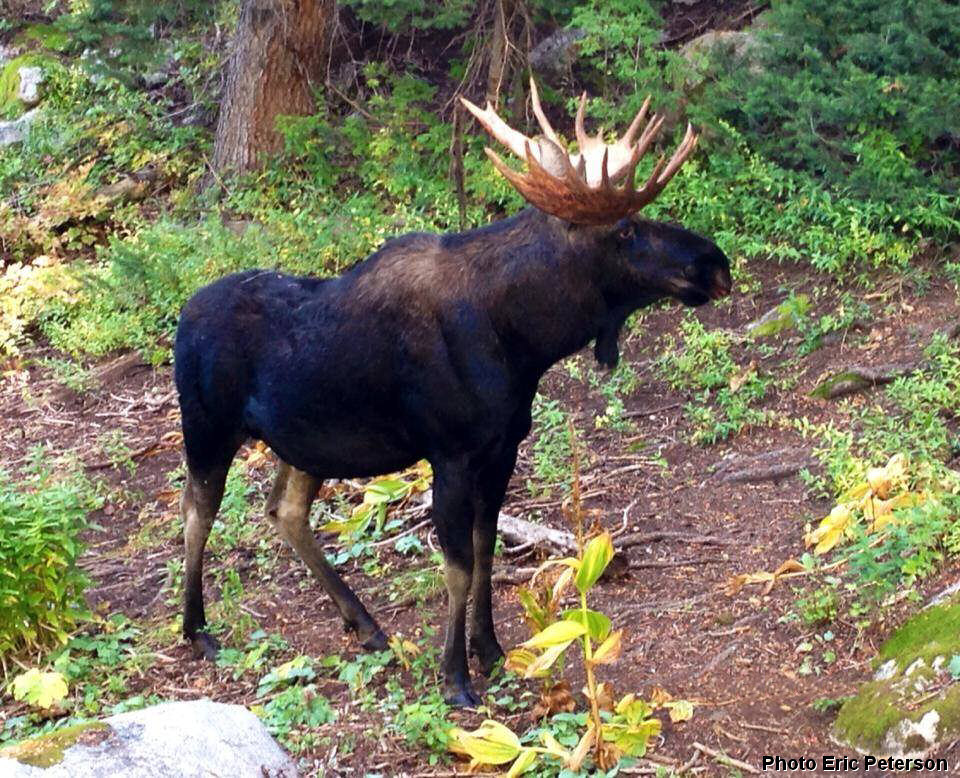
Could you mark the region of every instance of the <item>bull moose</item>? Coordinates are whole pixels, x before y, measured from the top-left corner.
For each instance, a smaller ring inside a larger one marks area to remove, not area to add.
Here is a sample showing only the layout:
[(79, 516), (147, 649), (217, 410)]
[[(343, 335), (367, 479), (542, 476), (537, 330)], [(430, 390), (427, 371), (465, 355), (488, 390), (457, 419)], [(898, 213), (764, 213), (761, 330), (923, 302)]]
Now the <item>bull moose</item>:
[(645, 123), (649, 99), (616, 144), (584, 132), (584, 95), (575, 120), (578, 153), (571, 154), (548, 121), (532, 84), (532, 105), (543, 134), (532, 139), (507, 125), (493, 109), (462, 101), (490, 135), (527, 163), (525, 172), (514, 171), (491, 148), (486, 150), (494, 165), (532, 207), (483, 228), (441, 235), (414, 232), (387, 241), (379, 250), (335, 279), (300, 277), (262, 269), (232, 274), (201, 289), (182, 308), (175, 344), (175, 380), (179, 395), (187, 470), (181, 505), (185, 526), (184, 635), (200, 654), (212, 659), (219, 646), (206, 631), (202, 589), (202, 552), (222, 498), (228, 467), (241, 445), (250, 438), (267, 442), (282, 462), (267, 504), (268, 517), (316, 576), (364, 647), (384, 649), (387, 639), (377, 623), (327, 561), (307, 519), (323, 479), (372, 476), (406, 468), (421, 459), (429, 460), (434, 473), (432, 518), (444, 555), (449, 614), (442, 663), (445, 696), (453, 705), (478, 705), (467, 666), (467, 601), (472, 597), (468, 646), (486, 675), (504, 655), (493, 629), (491, 571), (498, 516), (520, 443), (531, 429), (531, 407), (540, 378), (555, 363), (593, 341), (596, 359), (608, 367), (617, 364), (619, 331), (632, 311), (668, 297), (694, 307), (730, 293), (729, 260), (713, 242), (679, 227), (642, 219), (636, 214), (657, 196), (692, 152), (698, 140), (691, 127), (669, 161), (662, 155), (642, 187), (634, 184), (636, 169), (664, 122), (656, 114)]

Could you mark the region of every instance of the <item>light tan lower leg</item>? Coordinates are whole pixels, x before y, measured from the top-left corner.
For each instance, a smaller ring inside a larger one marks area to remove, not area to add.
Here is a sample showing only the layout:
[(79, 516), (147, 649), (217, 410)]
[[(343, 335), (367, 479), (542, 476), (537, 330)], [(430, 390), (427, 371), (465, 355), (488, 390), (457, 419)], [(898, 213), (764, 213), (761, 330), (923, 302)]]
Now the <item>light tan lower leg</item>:
[[(375, 639), (380, 632), (379, 628), (355, 595), (327, 561), (321, 546), (309, 525), (310, 508), (321, 485), (321, 481), (282, 462), (267, 505), (267, 514), (282, 536), (308, 566), (337, 606), (348, 628), (356, 630), (361, 641), (365, 643)], [(370, 647), (380, 647), (381, 640), (375, 640), (376, 645)]]

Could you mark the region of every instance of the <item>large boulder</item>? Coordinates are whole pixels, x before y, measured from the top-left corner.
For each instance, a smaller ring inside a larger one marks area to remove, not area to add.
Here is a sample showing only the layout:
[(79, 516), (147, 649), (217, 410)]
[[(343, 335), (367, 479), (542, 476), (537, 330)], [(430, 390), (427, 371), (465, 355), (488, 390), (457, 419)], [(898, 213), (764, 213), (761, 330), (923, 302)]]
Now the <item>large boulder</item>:
[(899, 628), (881, 648), (876, 661), (873, 678), (863, 684), (856, 695), (843, 703), (833, 729), (833, 735), (837, 741), (860, 752), (878, 757), (921, 758), (934, 754), (960, 736), (960, 601), (955, 597), (948, 601), (922, 610)]
[(27, 106), (35, 106), (40, 100), (40, 87), (44, 79), (43, 70), (40, 66), (32, 65), (23, 66), (18, 69), (19, 81), (18, 95), (19, 100)]
[(0, 147), (23, 141), (26, 137), (30, 126), (37, 116), (38, 109), (33, 109), (14, 120), (4, 121), (0, 121)]
[(737, 59), (746, 60), (752, 72), (756, 72), (759, 68), (757, 61), (761, 44), (755, 30), (746, 29), (744, 30), (710, 30), (689, 41), (682, 46), (679, 53), (691, 63), (696, 63), (705, 56), (722, 51)]
[(166, 703), (61, 730), (0, 750), (0, 775), (5, 778), (131, 778), (198, 778), (219, 775), (235, 778), (296, 778), (297, 770), (289, 756), (277, 745), (256, 716), (244, 707), (199, 700)]

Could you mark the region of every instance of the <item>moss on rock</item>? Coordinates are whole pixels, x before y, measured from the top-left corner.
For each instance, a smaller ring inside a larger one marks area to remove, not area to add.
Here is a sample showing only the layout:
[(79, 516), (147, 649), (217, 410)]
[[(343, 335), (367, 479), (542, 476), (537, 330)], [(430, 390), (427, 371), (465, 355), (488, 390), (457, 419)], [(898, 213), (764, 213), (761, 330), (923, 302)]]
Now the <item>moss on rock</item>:
[(913, 616), (892, 635), (880, 650), (878, 660), (882, 662), (891, 659), (897, 660), (900, 670), (906, 669), (916, 658), (922, 658), (930, 666), (937, 656), (949, 657), (960, 653), (960, 604), (946, 604), (925, 609)]
[(96, 745), (104, 741), (110, 734), (110, 727), (103, 722), (93, 721), (64, 728), (0, 749), (0, 757), (10, 758), (30, 766), (45, 768), (60, 763), (66, 751), (76, 745)]
[(932, 735), (938, 743), (960, 736), (960, 684), (954, 681), (946, 668), (952, 656), (960, 654), (960, 605), (955, 601), (926, 609), (916, 614), (897, 630), (880, 649), (874, 667), (884, 667), (873, 679), (863, 684), (856, 696), (846, 701), (839, 711), (834, 727), (834, 736), (858, 750), (880, 756), (899, 756), (927, 751), (934, 745), (920, 731), (932, 730)]
[(37, 53), (28, 53), (17, 57), (10, 61), (0, 69), (0, 120), (16, 119), (26, 111), (26, 106), (18, 97), (20, 86), (20, 67), (35, 66), (45, 68), (56, 61), (49, 56)]

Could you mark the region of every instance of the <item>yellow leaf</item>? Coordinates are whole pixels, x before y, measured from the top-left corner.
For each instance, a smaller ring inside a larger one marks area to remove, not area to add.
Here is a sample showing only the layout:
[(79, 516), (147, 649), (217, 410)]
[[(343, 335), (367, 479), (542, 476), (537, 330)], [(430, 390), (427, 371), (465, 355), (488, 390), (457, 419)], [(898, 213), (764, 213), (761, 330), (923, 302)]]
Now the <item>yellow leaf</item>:
[(46, 709), (57, 705), (65, 699), (68, 693), (68, 687), (65, 677), (60, 672), (42, 672), (36, 668), (32, 668), (14, 678), (11, 688), (14, 699), (26, 702), (33, 706)]
[(455, 728), (449, 732), (451, 750), (468, 755), (479, 763), (497, 765), (513, 761), (520, 754), (521, 748), (520, 741), (511, 730), (498, 722), (486, 719), (477, 730), (469, 732)]
[(655, 707), (661, 707), (673, 699), (662, 687), (654, 687), (650, 701), (651, 705)]
[(827, 528), (826, 532), (822, 533), (814, 550), (814, 554), (819, 555), (823, 554), (834, 548), (843, 535), (843, 530), (838, 528)]
[(694, 706), (690, 701), (684, 700), (677, 700), (666, 703), (665, 705), (669, 710), (670, 720), (676, 723), (687, 721), (693, 718)]
[(891, 481), (886, 468), (868, 468), (866, 479), (873, 494), (882, 498), (886, 497), (890, 490), (891, 485)]
[(504, 668), (509, 671), (522, 675), (525, 675), (527, 668), (537, 659), (537, 655), (531, 650), (520, 648), (516, 648), (508, 652)]
[(575, 584), (578, 590), (582, 594), (586, 593), (600, 577), (614, 555), (612, 539), (608, 531), (590, 540), (585, 548), (575, 580)]
[(583, 624), (569, 619), (565, 619), (553, 623), (520, 645), (529, 648), (545, 648), (562, 644), (566, 646), (571, 641), (585, 634), (587, 629)]
[(610, 664), (614, 662), (619, 658), (621, 651), (622, 630), (616, 630), (609, 635), (606, 639), (596, 650), (593, 655), (592, 660), (593, 664)]
[(557, 660), (563, 653), (572, 641), (564, 643), (553, 645), (545, 649), (542, 654), (532, 661), (526, 668), (523, 674), (525, 678), (541, 677), (546, 675), (548, 671)]
[(829, 515), (823, 519), (817, 529), (807, 534), (804, 540), (807, 546), (817, 544), (815, 554), (822, 554), (834, 547), (847, 530), (852, 520), (853, 515), (850, 503), (842, 503), (835, 506)]
[(595, 730), (592, 725), (588, 725), (588, 728), (577, 745), (568, 758), (566, 764), (569, 769), (574, 772), (578, 772), (583, 762), (590, 751), (595, 741)]
[(525, 772), (533, 766), (537, 759), (537, 752), (530, 748), (524, 748), (509, 770), (506, 774), (506, 778), (514, 778)]
[(561, 745), (549, 731), (544, 730), (540, 734), (540, 740), (543, 745), (551, 755), (558, 757), (565, 761), (570, 757), (570, 752)]

